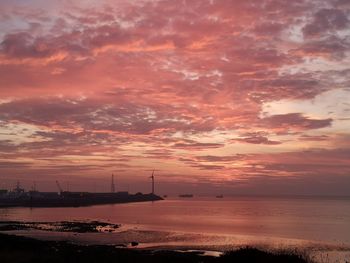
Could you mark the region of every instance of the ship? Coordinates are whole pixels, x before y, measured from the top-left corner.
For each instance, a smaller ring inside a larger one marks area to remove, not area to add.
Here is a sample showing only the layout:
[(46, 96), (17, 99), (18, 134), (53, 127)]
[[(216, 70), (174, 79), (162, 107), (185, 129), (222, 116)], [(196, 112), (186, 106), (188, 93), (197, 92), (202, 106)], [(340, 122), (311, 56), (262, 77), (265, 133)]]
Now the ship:
[(182, 194), (178, 196), (181, 198), (193, 198), (193, 194)]

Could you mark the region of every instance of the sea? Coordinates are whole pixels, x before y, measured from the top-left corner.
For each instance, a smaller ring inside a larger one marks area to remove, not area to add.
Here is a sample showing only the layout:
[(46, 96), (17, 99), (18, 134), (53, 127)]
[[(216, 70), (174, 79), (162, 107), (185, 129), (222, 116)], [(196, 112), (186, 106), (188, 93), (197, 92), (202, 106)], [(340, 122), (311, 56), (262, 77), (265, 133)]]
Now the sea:
[(317, 262), (350, 262), (350, 197), (295, 197), (235, 196), (219, 198), (202, 196), (190, 198), (169, 197), (162, 201), (118, 204), (68, 208), (0, 208), (0, 221), (24, 221), (45, 222), (68, 221), (100, 221), (121, 224), (120, 228), (111, 233), (58, 233), (43, 231), (17, 231), (16, 234), (51, 240), (66, 240), (79, 243), (114, 244), (137, 241), (141, 248), (197, 249), (215, 253), (247, 246), (251, 246), (273, 250), (292, 250), (304, 254)]

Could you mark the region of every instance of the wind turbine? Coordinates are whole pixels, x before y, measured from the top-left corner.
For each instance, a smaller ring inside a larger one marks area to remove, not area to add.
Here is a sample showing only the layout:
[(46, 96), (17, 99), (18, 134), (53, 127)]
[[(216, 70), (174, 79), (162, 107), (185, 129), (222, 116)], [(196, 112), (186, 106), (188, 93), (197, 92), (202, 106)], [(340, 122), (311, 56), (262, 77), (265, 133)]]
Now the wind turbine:
[(154, 194), (154, 175), (155, 169), (153, 169), (152, 174), (152, 176), (150, 177), (152, 180), (152, 194)]

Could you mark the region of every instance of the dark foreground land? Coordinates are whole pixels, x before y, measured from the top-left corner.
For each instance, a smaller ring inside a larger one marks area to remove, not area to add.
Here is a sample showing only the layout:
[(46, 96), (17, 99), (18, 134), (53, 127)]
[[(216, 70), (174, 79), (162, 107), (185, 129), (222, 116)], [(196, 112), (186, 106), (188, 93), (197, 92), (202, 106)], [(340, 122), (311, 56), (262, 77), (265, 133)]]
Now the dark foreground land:
[(128, 262), (133, 263), (144, 262), (161, 263), (159, 262), (172, 263), (185, 263), (189, 262), (218, 263), (232, 262), (239, 263), (268, 263), (304, 263), (309, 262), (298, 255), (286, 253), (275, 254), (258, 250), (253, 248), (243, 248), (239, 250), (226, 253), (219, 257), (205, 256), (197, 252), (182, 252), (159, 250), (147, 250), (116, 248), (113, 246), (88, 246), (76, 245), (65, 242), (47, 241), (42, 241), (24, 237), (4, 234), (0, 234), (0, 263), (26, 263), (31, 262), (40, 263), (44, 262), (57, 263), (85, 263), (94, 262), (103, 263), (116, 262), (121, 263)]

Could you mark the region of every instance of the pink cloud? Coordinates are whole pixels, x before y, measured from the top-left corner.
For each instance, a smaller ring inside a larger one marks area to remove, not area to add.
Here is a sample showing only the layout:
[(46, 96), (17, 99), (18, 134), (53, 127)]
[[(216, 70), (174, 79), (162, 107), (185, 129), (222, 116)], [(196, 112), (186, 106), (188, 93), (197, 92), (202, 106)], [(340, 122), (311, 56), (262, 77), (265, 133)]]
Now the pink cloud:
[(233, 139), (230, 141), (235, 142), (252, 144), (257, 144), (274, 145), (278, 145), (282, 143), (283, 142), (272, 140), (271, 140), (268, 138), (266, 133), (260, 132), (251, 132), (253, 133), (248, 133), (244, 134), (241, 136), (242, 138)]
[[(264, 148), (267, 152), (273, 149), (286, 150), (283, 140), (276, 140), (274, 136), (290, 136), (288, 143), (294, 140), (296, 145), (302, 140), (307, 148), (329, 141), (329, 147), (335, 147), (334, 154), (340, 154), (342, 145), (335, 130), (341, 116), (302, 114), (295, 110), (267, 116), (262, 112), (265, 103), (283, 100), (311, 100), (325, 93), (348, 86), (350, 76), (345, 68), (350, 46), (347, 30), (350, 21), (346, 15), (350, 8), (345, 1), (328, 1), (326, 10), (313, 1), (271, 1), (229, 0), (215, 1), (197, 0), (180, 2), (168, 0), (162, 1), (121, 1), (118, 5), (109, 1), (90, 3), (53, 1), (43, 4), (33, 0), (25, 4), (4, 3), (0, 11), (1, 28), (0, 43), (0, 131), (0, 151), (1, 171), (12, 174), (15, 165), (8, 160), (20, 161), (23, 157), (31, 159), (30, 165), (21, 164), (22, 169), (32, 169), (32, 173), (43, 171), (57, 175), (72, 168), (64, 156), (71, 155), (82, 160), (76, 169), (76, 176), (82, 173), (95, 177), (99, 170), (109, 171), (113, 169), (110, 163), (116, 161), (129, 176), (133, 168), (150, 169), (140, 164), (144, 157), (149, 163), (158, 158), (175, 165), (181, 164), (182, 171), (190, 176), (209, 176), (209, 171), (219, 172), (217, 176), (238, 177), (242, 173), (265, 176), (272, 171), (281, 176), (309, 173), (321, 166), (335, 174), (342, 174), (348, 167), (343, 163), (338, 167), (320, 162), (308, 164), (296, 156), (301, 152), (276, 155), (241, 154), (255, 147)], [(34, 130), (18, 134), (7, 127), (30, 125)], [(332, 158), (331, 154), (325, 154), (331, 149), (320, 149), (321, 158), (339, 163), (344, 161)], [(315, 62), (317, 58), (336, 67), (325, 69)], [(92, 165), (87, 159), (99, 154), (102, 160), (95, 158)], [(233, 168), (229, 164), (236, 161), (243, 165)], [(316, 129), (319, 135), (307, 135)], [(316, 159), (315, 153), (311, 151), (310, 156)], [(294, 159), (295, 163), (289, 163), (288, 158)], [(345, 136), (341, 142), (349, 142)], [(222, 152), (221, 157), (212, 154)]]
[(332, 121), (330, 118), (326, 119), (314, 119), (306, 117), (299, 113), (291, 113), (287, 114), (278, 114), (263, 118), (261, 121), (263, 125), (268, 127), (279, 132), (298, 131), (323, 128), (331, 125)]

